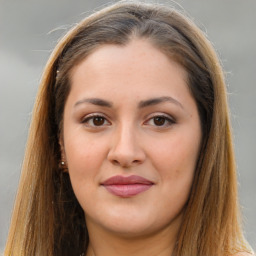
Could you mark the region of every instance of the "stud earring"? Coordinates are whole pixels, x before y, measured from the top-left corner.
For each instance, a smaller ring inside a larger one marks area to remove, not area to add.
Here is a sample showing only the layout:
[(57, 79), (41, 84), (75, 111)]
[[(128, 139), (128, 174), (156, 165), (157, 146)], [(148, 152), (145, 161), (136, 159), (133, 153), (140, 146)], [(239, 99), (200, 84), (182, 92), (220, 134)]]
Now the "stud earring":
[(59, 166), (62, 171), (64, 172), (68, 172), (68, 168), (66, 163), (64, 162), (66, 161), (61, 161)]

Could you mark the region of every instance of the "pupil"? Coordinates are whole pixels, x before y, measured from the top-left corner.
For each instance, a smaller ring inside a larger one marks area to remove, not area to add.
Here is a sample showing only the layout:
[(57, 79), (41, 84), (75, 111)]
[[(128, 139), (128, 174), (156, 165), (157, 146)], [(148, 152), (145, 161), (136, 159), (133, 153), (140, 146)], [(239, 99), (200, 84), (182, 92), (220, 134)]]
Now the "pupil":
[(155, 125), (160, 126), (164, 125), (165, 121), (165, 118), (163, 117), (155, 117), (154, 120)]
[(95, 126), (99, 126), (104, 124), (104, 118), (100, 117), (94, 117), (93, 122), (93, 123)]

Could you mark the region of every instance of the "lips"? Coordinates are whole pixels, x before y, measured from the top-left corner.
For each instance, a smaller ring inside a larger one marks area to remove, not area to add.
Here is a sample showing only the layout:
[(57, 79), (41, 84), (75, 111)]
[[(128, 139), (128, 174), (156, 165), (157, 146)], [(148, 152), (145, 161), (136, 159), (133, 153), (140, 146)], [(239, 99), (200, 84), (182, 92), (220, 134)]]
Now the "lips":
[(127, 177), (118, 175), (119, 176), (114, 176), (108, 179), (101, 184), (103, 186), (111, 193), (117, 196), (122, 197), (131, 197), (141, 193), (151, 188), (154, 184), (153, 182), (142, 177), (141, 176), (133, 175)]

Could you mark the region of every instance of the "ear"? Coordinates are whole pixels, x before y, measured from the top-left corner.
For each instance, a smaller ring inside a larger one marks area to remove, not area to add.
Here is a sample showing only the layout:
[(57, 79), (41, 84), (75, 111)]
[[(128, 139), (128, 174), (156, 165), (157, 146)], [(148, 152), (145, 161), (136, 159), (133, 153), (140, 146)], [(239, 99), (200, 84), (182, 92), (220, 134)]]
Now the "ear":
[(66, 156), (65, 152), (64, 143), (62, 136), (60, 136), (59, 141), (60, 150), (61, 156), (61, 161), (66, 161)]
[(60, 151), (61, 157), (59, 165), (61, 169), (65, 172), (68, 172), (68, 166), (66, 156), (63, 137), (64, 136), (60, 135), (59, 140)]

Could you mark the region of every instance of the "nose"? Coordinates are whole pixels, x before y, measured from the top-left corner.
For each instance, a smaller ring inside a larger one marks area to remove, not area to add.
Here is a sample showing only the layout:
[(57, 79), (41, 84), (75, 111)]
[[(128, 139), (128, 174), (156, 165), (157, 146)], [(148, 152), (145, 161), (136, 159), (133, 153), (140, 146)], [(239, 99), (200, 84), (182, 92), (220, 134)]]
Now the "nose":
[(144, 162), (146, 157), (145, 153), (142, 146), (140, 145), (140, 141), (138, 137), (139, 137), (135, 130), (130, 127), (130, 129), (127, 125), (125, 128), (124, 126), (114, 132), (112, 141), (111, 142), (111, 146), (108, 155), (108, 159), (112, 164), (120, 166), (126, 168), (132, 167), (140, 164)]

